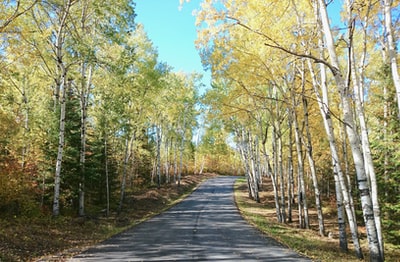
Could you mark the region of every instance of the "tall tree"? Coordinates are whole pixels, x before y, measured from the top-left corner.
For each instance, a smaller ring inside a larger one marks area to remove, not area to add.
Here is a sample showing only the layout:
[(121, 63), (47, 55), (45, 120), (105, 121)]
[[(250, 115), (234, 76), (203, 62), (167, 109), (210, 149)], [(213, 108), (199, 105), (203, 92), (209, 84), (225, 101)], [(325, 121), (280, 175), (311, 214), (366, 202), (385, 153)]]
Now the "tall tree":
[(398, 108), (398, 117), (400, 120), (400, 78), (398, 70), (396, 43), (395, 35), (393, 31), (392, 20), (392, 8), (394, 4), (394, 0), (384, 0), (383, 3), (384, 24), (385, 24), (384, 29), (386, 41), (387, 58), (390, 65), (393, 81), (395, 87), (396, 93), (396, 97)]
[(68, 34), (67, 29), (67, 19), (70, 14), (71, 8), (77, 1), (69, 0), (65, 4), (57, 7), (55, 11), (58, 16), (59, 23), (54, 30), (55, 39), (52, 45), (54, 52), (54, 56), (56, 61), (57, 73), (55, 80), (55, 99), (58, 104), (59, 101), (61, 110), (59, 124), (59, 139), (55, 173), (53, 207), (53, 216), (58, 216), (60, 212), (60, 206), (59, 202), (60, 194), (61, 170), (63, 155), (65, 131), (66, 100), (67, 90), (70, 84), (68, 81), (68, 65), (64, 58), (65, 50), (65, 42)]
[(349, 88), (344, 77), (344, 74), (341, 72), (338, 57), (336, 51), (327, 13), (326, 9), (326, 5), (323, 1), (319, 0), (319, 7), (323, 31), (325, 36), (325, 41), (332, 65), (331, 69), (335, 79), (337, 87), (341, 96), (341, 102), (343, 106), (343, 120), (346, 124), (346, 130), (349, 140), (357, 175), (357, 180), (361, 198), (365, 224), (366, 224), (370, 252), (372, 261), (383, 261), (383, 257), (380, 248), (374, 216), (372, 208), (372, 202), (370, 194), (370, 188), (368, 182), (368, 178), (365, 171), (364, 161), (360, 147), (360, 142), (358, 134), (357, 134), (355, 122), (353, 118), (353, 111), (350, 103), (348, 94)]

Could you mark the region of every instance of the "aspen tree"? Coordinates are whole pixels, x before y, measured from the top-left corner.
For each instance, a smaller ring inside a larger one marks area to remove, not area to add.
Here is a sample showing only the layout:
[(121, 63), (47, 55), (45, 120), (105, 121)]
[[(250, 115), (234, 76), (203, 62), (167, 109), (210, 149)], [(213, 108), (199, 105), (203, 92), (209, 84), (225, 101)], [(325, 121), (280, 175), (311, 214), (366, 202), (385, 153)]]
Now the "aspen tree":
[(55, 172), (54, 192), (53, 207), (53, 216), (58, 216), (60, 212), (60, 206), (59, 202), (60, 194), (61, 172), (64, 145), (65, 127), (66, 101), (66, 93), (70, 83), (68, 83), (68, 67), (65, 63), (64, 58), (64, 45), (67, 34), (67, 19), (70, 14), (71, 7), (77, 2), (73, 0), (68, 0), (64, 6), (60, 6), (60, 22), (56, 30), (55, 35), (54, 49), (58, 74), (56, 79), (55, 96), (56, 102), (60, 101), (60, 106), (61, 110), (59, 124), (59, 138)]
[(383, 261), (382, 253), (380, 249), (376, 226), (374, 218), (374, 213), (372, 209), (372, 203), (370, 193), (370, 188), (368, 182), (368, 178), (365, 171), (364, 161), (360, 147), (360, 140), (356, 131), (356, 127), (348, 95), (348, 87), (341, 71), (338, 58), (335, 49), (334, 42), (324, 1), (319, 0), (319, 8), (321, 19), (323, 32), (325, 37), (325, 41), (332, 65), (331, 69), (339, 92), (341, 97), (341, 101), (343, 106), (343, 120), (346, 124), (346, 130), (352, 151), (353, 159), (356, 168), (358, 187), (359, 187), (362, 206), (367, 232), (371, 261)]
[(298, 175), (298, 206), (299, 226), (302, 228), (309, 228), (309, 224), (308, 209), (306, 193), (305, 187), (304, 174), (303, 152), (302, 145), (303, 144), (301, 139), (302, 137), (300, 133), (300, 126), (299, 128), (297, 113), (295, 108), (297, 103), (295, 99), (294, 92), (295, 91), (291, 90), (291, 94), (292, 104), (294, 108), (293, 111), (293, 121), (295, 141), (296, 149), (297, 153)]
[(398, 108), (398, 118), (400, 121), (400, 78), (398, 70), (397, 56), (396, 45), (396, 41), (392, 26), (393, 21), (392, 20), (392, 7), (395, 1), (391, 0), (383, 0), (383, 10), (385, 26), (384, 31), (386, 35), (387, 45), (387, 49), (388, 57), (392, 74), (393, 82), (395, 87), (396, 93), (396, 97)]
[(355, 3), (346, 0), (349, 30), (348, 31), (348, 41), (349, 48), (348, 52), (354, 96), (355, 106), (355, 110), (360, 128), (362, 150), (366, 174), (369, 180), (371, 193), (371, 200), (373, 205), (374, 219), (376, 227), (380, 250), (383, 261), (384, 259), (384, 252), (383, 239), (381, 225), (380, 207), (378, 197), (378, 189), (377, 181), (371, 150), (369, 138), (367, 122), (365, 114), (364, 98), (365, 94), (365, 74), (367, 50), (367, 29), (369, 24), (371, 4), (371, 0), (367, 4), (367, 9), (362, 22), (362, 27), (361, 49), (358, 53), (356, 58), (356, 49), (354, 41), (355, 19), (353, 11), (356, 8)]
[(302, 66), (300, 70), (302, 91), (302, 102), (304, 121), (306, 135), (305, 144), (307, 157), (309, 162), (309, 166), (313, 183), (315, 197), (315, 201), (317, 212), (319, 228), (319, 232), (321, 236), (325, 236), (325, 230), (323, 214), (322, 209), (321, 196), (319, 188), (315, 162), (313, 156), (313, 148), (312, 144), (310, 128), (309, 123), (309, 117), (308, 102), (306, 97), (305, 88), (305, 84), (306, 80), (305, 75), (305, 62), (303, 58), (301, 62)]
[[(326, 82), (326, 76), (325, 67), (321, 64), (320, 69), (321, 78), (320, 76), (322, 95), (318, 89), (316, 76), (313, 69), (310, 61), (308, 61), (308, 65), (312, 78), (314, 90), (320, 110), (330, 147), (335, 187), (338, 222), (339, 238), (339, 242), (340, 248), (344, 251), (348, 250), (346, 227), (345, 221), (344, 202), (343, 198), (347, 199), (349, 197), (347, 187), (342, 188), (340, 181), (344, 179), (339, 180), (339, 177), (343, 177), (340, 158), (339, 157), (333, 126), (332, 118), (330, 110)], [(353, 238), (354, 245), (359, 257), (362, 257), (361, 248), (359, 244), (359, 241), (357, 229), (352, 211), (350, 216), (348, 217), (349, 223)], [(346, 211), (350, 210), (346, 204)]]
[(288, 221), (289, 223), (293, 222), (292, 217), (292, 206), (295, 202), (294, 185), (294, 176), (293, 149), (293, 115), (291, 111), (290, 110), (288, 117), (288, 127), (289, 131), (288, 138), (288, 184), (287, 188), (288, 192)]
[(8, 27), (11, 27), (12, 23), (19, 17), (23, 15), (32, 9), (39, 1), (40, 0), (17, 0), (12, 3), (5, 3), (1, 5), (0, 10), (0, 33), (1, 33), (5, 32)]

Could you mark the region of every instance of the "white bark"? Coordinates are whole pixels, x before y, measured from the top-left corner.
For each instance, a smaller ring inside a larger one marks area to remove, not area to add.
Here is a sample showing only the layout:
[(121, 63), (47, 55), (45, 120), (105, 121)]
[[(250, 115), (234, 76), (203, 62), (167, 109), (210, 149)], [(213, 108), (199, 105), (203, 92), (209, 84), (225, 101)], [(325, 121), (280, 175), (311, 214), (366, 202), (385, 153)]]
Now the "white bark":
[(166, 183), (170, 183), (170, 178), (169, 165), (170, 167), (169, 160), (169, 141), (168, 139), (164, 139), (166, 140), (164, 144), (165, 156), (165, 160), (164, 165), (165, 171)]
[(305, 188), (304, 175), (304, 171), (303, 154), (301, 138), (300, 130), (297, 119), (297, 115), (295, 107), (296, 107), (296, 103), (293, 90), (291, 90), (291, 94), (292, 104), (293, 108), (291, 109), (293, 112), (293, 121), (295, 138), (295, 142), (297, 154), (298, 162), (298, 194), (299, 216), (299, 226), (302, 228), (309, 228), (309, 223), (308, 210), (306, 192)]
[(176, 141), (174, 148), (174, 186), (177, 182), (178, 166), (177, 161), (177, 143)]
[(385, 30), (387, 41), (388, 54), (392, 75), (394, 86), (395, 86), (397, 103), (398, 107), (398, 118), (400, 121), (400, 78), (398, 70), (396, 46), (392, 26), (392, 16), (391, 12), (393, 0), (384, 0), (384, 8), (385, 26)]
[[(61, 173), (63, 154), (65, 135), (65, 126), (66, 104), (67, 73), (67, 68), (63, 59), (64, 45), (65, 37), (64, 39), (65, 33), (66, 21), (69, 14), (70, 9), (74, 1), (69, 0), (65, 6), (62, 13), (62, 17), (60, 18), (60, 22), (59, 27), (56, 33), (55, 41), (54, 45), (55, 51), (55, 55), (57, 70), (60, 73), (59, 78), (56, 79), (55, 96), (55, 101), (60, 103), (61, 110), (60, 114), (59, 133), (59, 139), (55, 173), (54, 189), (53, 210), (53, 216), (58, 216), (60, 211), (60, 207), (59, 203), (60, 193)], [(60, 102), (59, 99), (60, 91), (62, 92), (62, 96)]]
[(253, 193), (253, 197), (256, 202), (260, 202), (259, 195), (259, 191), (258, 174), (256, 156), (256, 150), (257, 150), (255, 145), (257, 141), (253, 141), (252, 136), (253, 135), (249, 132), (247, 133), (248, 137), (248, 148), (250, 165), (251, 169), (250, 170), (250, 177), (251, 185)]
[(352, 152), (354, 162), (357, 175), (358, 187), (360, 192), (362, 208), (367, 232), (371, 261), (382, 261), (375, 222), (374, 217), (374, 213), (372, 208), (372, 204), (369, 185), (364, 166), (364, 161), (360, 146), (361, 142), (358, 135), (353, 117), (353, 111), (349, 100), (348, 91), (348, 87), (340, 69), (339, 61), (336, 52), (325, 4), (323, 0), (319, 0), (319, 5), (322, 24), (325, 37), (325, 41), (332, 65), (332, 72), (339, 92), (341, 97), (343, 108), (343, 120), (346, 124), (346, 130)]
[(181, 179), (183, 168), (183, 156), (185, 145), (185, 119), (183, 125), (184, 126), (181, 131), (181, 135), (182, 135), (181, 139), (180, 143), (181, 142), (179, 149), (180, 159), (178, 175), (177, 180), (178, 178), (178, 186), (179, 188), (181, 183)]
[(63, 90), (62, 95), (60, 102), (61, 110), (60, 114), (59, 135), (58, 151), (57, 154), (55, 174), (54, 188), (53, 211), (53, 216), (59, 216), (60, 207), (59, 203), (60, 193), (61, 173), (63, 153), (65, 136), (65, 126), (66, 104), (66, 90), (65, 92), (66, 87), (65, 83), (66, 79), (66, 75), (64, 74), (61, 79), (61, 89)]
[[(278, 170), (280, 178), (280, 207), (281, 211), (280, 212), (282, 217), (280, 222), (285, 223), (286, 221), (286, 209), (285, 204), (286, 206), (285, 199), (285, 183), (283, 171), (283, 163), (282, 156), (283, 152), (282, 145), (282, 134), (281, 130), (279, 130), (278, 134), (278, 145), (277, 143), (278, 151)], [(279, 125), (279, 129), (280, 129), (280, 124)]]
[(312, 152), (312, 143), (311, 136), (308, 119), (308, 110), (306, 98), (303, 95), (303, 106), (304, 120), (307, 140), (306, 143), (306, 152), (309, 163), (314, 190), (315, 197), (315, 201), (317, 212), (318, 221), (319, 227), (319, 232), (321, 236), (325, 236), (325, 230), (323, 214), (322, 209), (321, 195), (320, 192), (318, 182), (315, 163)]
[[(279, 201), (278, 180), (278, 176), (277, 165), (278, 167), (277, 160), (277, 153), (276, 155), (277, 147), (276, 142), (277, 138), (275, 128), (273, 128), (272, 135), (272, 151), (273, 169), (271, 173), (271, 178), (273, 187), (275, 204), (277, 217), (278, 222), (283, 222), (283, 218), (281, 213), (281, 209)], [(268, 157), (268, 155), (265, 156)]]
[[(369, 179), (371, 191), (371, 199), (373, 206), (374, 217), (378, 238), (381, 254), (383, 259), (383, 250), (384, 252), (383, 239), (381, 226), (380, 207), (378, 197), (378, 191), (377, 180), (372, 156), (367, 124), (364, 112), (363, 95), (364, 97), (364, 72), (365, 64), (367, 33), (365, 28), (364, 33), (364, 41), (362, 54), (358, 68), (356, 66), (356, 60), (354, 46), (350, 45), (350, 52), (349, 56), (351, 59), (351, 73), (354, 93), (356, 114), (360, 128), (361, 136), (362, 150), (366, 174)], [(352, 35), (350, 35), (349, 39), (350, 44), (352, 43)], [(367, 20), (363, 24), (367, 24)], [(368, 17), (364, 18), (368, 19)]]
[(123, 166), (123, 170), (121, 184), (120, 195), (120, 199), (118, 208), (118, 212), (119, 214), (122, 210), (123, 204), (125, 196), (126, 184), (126, 180), (128, 169), (129, 159), (131, 158), (132, 152), (132, 148), (135, 138), (135, 134), (133, 134), (130, 139), (130, 141), (126, 136), (125, 143), (125, 149)]
[(161, 185), (161, 148), (162, 138), (161, 129), (161, 125), (156, 125), (156, 164), (156, 168), (157, 184), (159, 188)]
[(326, 84), (326, 79), (325, 66), (321, 64), (321, 81), (322, 97), (317, 87), (316, 77), (313, 71), (310, 60), (309, 62), (309, 66), (313, 81), (313, 85), (317, 100), (323, 120), (325, 130), (329, 143), (331, 154), (334, 174), (336, 198), (338, 215), (338, 223), (341, 249), (346, 251), (348, 250), (345, 223), (345, 219), (343, 209), (343, 204), (345, 208), (350, 229), (357, 256), (361, 259), (363, 256), (359, 242), (357, 225), (350, 205), (351, 199), (350, 201), (351, 196), (348, 192), (343, 173), (335, 138), (333, 124), (329, 107), (328, 92)]
[(294, 174), (293, 165), (293, 136), (292, 117), (292, 113), (289, 114), (288, 123), (289, 128), (288, 145), (289, 149), (288, 150), (288, 202), (288, 222), (291, 223), (292, 221), (292, 205), (295, 201), (294, 196), (294, 181), (293, 172)]

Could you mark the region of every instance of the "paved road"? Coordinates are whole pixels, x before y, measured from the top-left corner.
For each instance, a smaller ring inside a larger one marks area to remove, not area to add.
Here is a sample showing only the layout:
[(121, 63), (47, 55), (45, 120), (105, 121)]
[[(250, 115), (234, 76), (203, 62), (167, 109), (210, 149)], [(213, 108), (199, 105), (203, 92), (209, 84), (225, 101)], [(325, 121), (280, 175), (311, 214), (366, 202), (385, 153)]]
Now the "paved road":
[(75, 257), (70, 261), (186, 261), (310, 261), (283, 247), (273, 240), (263, 235), (244, 221), (238, 212), (233, 199), (233, 184), (236, 177), (218, 177), (206, 181), (192, 194), (179, 204), (167, 211), (129, 230), (111, 238)]

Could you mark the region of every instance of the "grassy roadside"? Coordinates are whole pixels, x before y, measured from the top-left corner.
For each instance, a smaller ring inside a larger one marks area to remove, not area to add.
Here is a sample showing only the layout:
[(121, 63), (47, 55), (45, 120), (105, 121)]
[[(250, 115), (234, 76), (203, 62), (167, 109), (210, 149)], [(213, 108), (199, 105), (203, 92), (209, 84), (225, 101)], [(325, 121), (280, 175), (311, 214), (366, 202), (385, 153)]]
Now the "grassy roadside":
[(215, 174), (205, 174), (200, 176), (196, 175), (190, 175), (183, 177), (180, 189), (173, 185), (164, 185), (160, 188), (150, 188), (136, 192), (127, 197), (124, 212), (119, 215), (111, 214), (108, 218), (100, 214), (96, 216), (78, 217), (64, 217), (52, 218), (49, 216), (45, 216), (37, 218), (0, 218), (0, 262), (13, 261), (63, 261), (72, 256), (83, 251), (93, 244), (100, 242), (166, 210), (179, 202), (194, 190), (205, 179), (216, 176)]
[[(339, 242), (334, 233), (334, 238), (322, 237), (318, 236), (318, 225), (312, 224), (310, 230), (298, 229), (296, 221), (290, 224), (285, 224), (277, 223), (274, 202), (271, 188), (264, 184), (267, 189), (260, 193), (261, 203), (257, 203), (249, 198), (245, 179), (239, 178), (235, 185), (235, 201), (243, 217), (254, 226), (267, 235), (277, 240), (281, 243), (302, 254), (316, 261), (327, 262), (336, 261), (334, 262), (348, 261), (353, 262), (360, 261), (355, 256), (352, 246), (349, 243), (349, 252), (341, 252), (339, 248)], [(385, 244), (385, 257), (386, 261), (400, 261), (400, 246)], [(325, 225), (328, 232), (336, 232), (336, 218), (333, 212), (325, 216)], [(363, 248), (364, 254), (367, 255), (367, 245), (365, 235), (361, 240)], [(309, 217), (316, 223), (316, 217)], [(369, 261), (368, 256), (362, 261)], [(296, 214), (294, 211), (294, 219), (296, 219)]]

